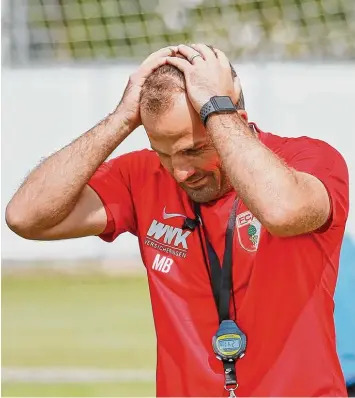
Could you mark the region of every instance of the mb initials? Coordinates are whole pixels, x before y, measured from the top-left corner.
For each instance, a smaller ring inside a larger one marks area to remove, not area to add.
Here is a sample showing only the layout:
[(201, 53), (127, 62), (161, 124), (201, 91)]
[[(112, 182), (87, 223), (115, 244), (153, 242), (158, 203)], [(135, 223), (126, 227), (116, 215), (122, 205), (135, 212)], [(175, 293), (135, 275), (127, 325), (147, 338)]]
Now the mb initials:
[(164, 273), (168, 273), (170, 270), (173, 263), (173, 261), (171, 258), (164, 256), (160, 257), (160, 254), (157, 254), (153, 262), (152, 269), (163, 272)]

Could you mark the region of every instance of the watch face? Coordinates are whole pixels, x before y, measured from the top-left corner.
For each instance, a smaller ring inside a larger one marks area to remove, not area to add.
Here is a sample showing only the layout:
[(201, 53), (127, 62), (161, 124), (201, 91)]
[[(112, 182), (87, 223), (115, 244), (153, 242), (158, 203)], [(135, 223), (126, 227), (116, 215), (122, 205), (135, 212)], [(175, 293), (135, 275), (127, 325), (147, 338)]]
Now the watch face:
[(231, 97), (225, 96), (217, 96), (212, 98), (216, 109), (219, 110), (235, 110), (235, 107), (233, 103), (230, 98)]

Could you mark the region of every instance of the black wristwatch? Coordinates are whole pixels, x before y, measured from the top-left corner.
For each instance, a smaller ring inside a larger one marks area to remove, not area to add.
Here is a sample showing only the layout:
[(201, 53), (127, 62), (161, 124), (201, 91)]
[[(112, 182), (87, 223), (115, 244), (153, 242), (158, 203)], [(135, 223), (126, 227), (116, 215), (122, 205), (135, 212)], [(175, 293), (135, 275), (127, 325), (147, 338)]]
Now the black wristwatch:
[(233, 103), (229, 96), (212, 96), (207, 103), (203, 105), (200, 111), (200, 117), (204, 125), (206, 125), (207, 120), (209, 116), (214, 113), (233, 113), (237, 111), (237, 107)]

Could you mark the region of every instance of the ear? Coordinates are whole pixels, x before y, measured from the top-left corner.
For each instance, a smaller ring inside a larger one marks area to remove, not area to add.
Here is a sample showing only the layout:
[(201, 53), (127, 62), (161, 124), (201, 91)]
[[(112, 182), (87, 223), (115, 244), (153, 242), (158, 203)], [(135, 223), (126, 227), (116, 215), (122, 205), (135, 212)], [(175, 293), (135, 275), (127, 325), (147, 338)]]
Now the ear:
[(248, 123), (248, 115), (246, 111), (244, 110), (239, 110), (237, 111), (240, 117), (247, 123)]

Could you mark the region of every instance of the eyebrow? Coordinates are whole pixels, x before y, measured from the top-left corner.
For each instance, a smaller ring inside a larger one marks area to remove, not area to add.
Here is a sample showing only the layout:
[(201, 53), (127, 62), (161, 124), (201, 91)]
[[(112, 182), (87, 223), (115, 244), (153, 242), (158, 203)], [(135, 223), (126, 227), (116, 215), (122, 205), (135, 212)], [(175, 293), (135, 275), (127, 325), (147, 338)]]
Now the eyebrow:
[[(199, 149), (199, 147), (205, 144), (204, 142), (198, 142), (194, 144), (182, 149), (179, 151), (177, 152), (183, 152), (188, 150)], [(159, 150), (158, 150), (151, 145), (151, 149), (158, 153), (162, 154), (163, 155), (170, 156), (170, 155)]]

